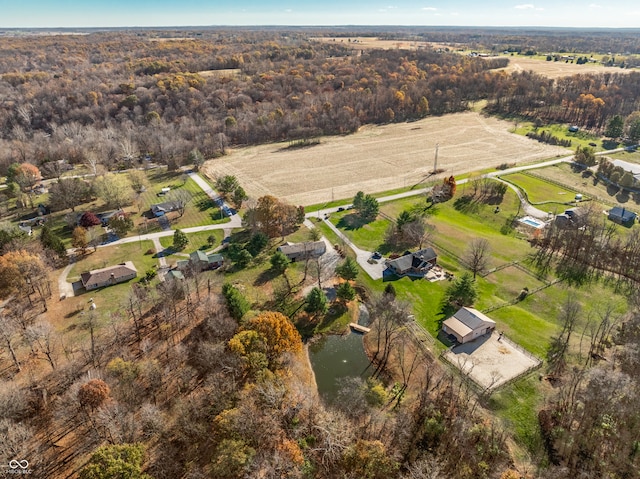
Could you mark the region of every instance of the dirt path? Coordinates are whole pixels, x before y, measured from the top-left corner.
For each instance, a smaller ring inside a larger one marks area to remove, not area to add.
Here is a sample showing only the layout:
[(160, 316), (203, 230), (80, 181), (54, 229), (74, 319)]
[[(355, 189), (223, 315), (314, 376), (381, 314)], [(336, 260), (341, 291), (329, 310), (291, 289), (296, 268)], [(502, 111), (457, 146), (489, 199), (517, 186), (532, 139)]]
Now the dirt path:
[(320, 144), (305, 148), (287, 148), (287, 143), (270, 144), (232, 150), (228, 156), (208, 161), (203, 170), (211, 177), (227, 174), (235, 175), (250, 196), (254, 198), (270, 194), (294, 204), (310, 205), (353, 196), (359, 190), (371, 193), (422, 183), (434, 168), (435, 149), (438, 143), (438, 167), (445, 170), (443, 175), (457, 175), (505, 164), (523, 164), (568, 154), (566, 149), (550, 146), (508, 132), (513, 127), (512, 123), (470, 112), (437, 117), (431, 117), (420, 121), (380, 126), (367, 125), (354, 135), (323, 137)]

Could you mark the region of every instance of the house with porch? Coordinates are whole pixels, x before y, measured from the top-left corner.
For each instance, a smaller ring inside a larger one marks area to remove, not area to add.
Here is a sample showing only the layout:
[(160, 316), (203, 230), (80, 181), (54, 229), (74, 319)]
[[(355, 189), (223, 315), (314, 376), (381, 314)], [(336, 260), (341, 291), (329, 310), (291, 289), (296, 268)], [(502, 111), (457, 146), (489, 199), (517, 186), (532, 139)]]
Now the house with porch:
[(433, 248), (429, 247), (420, 250), (413, 253), (407, 251), (404, 255), (396, 259), (388, 260), (386, 264), (389, 270), (399, 276), (409, 275), (410, 276), (424, 276), (430, 269), (436, 265), (437, 259), (437, 255)]
[(461, 307), (454, 315), (443, 322), (442, 331), (448, 335), (452, 336), (458, 343), (463, 344), (472, 341), (485, 334), (492, 332), (496, 328), (496, 323), (478, 310), (468, 307)]
[(151, 205), (150, 209), (153, 215), (156, 217), (164, 216), (166, 214), (173, 211), (178, 211), (180, 208), (179, 202), (171, 201), (160, 203)]

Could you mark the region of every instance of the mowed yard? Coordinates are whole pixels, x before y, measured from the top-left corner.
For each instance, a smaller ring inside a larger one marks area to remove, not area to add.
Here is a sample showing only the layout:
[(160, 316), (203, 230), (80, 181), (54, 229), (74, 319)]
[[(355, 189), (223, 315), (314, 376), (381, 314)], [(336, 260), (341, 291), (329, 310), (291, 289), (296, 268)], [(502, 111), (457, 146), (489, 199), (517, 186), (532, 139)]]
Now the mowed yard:
[(379, 126), (366, 126), (354, 135), (323, 137), (318, 145), (302, 148), (288, 148), (288, 143), (278, 143), (232, 150), (227, 156), (207, 162), (203, 170), (211, 178), (234, 174), (248, 194), (254, 198), (269, 194), (294, 204), (309, 205), (328, 202), (334, 199), (351, 198), (360, 190), (371, 193), (424, 184), (434, 167), (435, 150), (438, 143), (438, 169), (445, 170), (439, 177), (480, 171), (503, 164), (524, 164), (568, 154), (567, 149), (548, 145), (511, 133), (512, 123), (472, 112), (467, 112), (437, 117), (431, 117), (420, 121)]

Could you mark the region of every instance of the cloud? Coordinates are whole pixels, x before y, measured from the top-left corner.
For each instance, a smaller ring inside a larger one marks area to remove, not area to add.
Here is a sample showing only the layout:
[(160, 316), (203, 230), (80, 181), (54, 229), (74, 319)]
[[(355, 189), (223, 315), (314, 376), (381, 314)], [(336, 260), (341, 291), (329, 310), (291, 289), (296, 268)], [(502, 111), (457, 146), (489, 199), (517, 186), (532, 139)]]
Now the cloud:
[(517, 5), (513, 8), (517, 9), (524, 10), (532, 9), (535, 9), (535, 6), (532, 4), (519, 4), (521, 5)]
[(592, 9), (601, 9), (602, 7), (602, 5), (592, 3), (592, 4), (589, 5), (589, 8)]
[(294, 11), (291, 9), (285, 9), (285, 12), (287, 13), (291, 13)]
[(438, 9), (434, 7), (423, 7), (422, 10), (425, 11), (437, 11)]

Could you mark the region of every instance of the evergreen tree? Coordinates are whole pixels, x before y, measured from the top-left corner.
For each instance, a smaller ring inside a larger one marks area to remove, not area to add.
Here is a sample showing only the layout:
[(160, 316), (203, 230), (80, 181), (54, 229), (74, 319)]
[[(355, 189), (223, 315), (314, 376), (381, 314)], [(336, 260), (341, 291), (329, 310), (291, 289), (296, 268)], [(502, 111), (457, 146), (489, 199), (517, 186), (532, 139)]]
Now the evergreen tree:
[(477, 286), (471, 273), (465, 272), (463, 275), (455, 279), (447, 289), (446, 292), (445, 297), (448, 302), (458, 306), (472, 306), (477, 298)]
[(353, 258), (347, 257), (345, 261), (336, 267), (336, 274), (343, 279), (347, 281), (354, 280), (357, 276), (359, 271), (357, 263)]
[(56, 253), (60, 258), (66, 257), (66, 249), (61, 239), (50, 229), (48, 225), (44, 225), (42, 229), (40, 240), (44, 247), (50, 249)]
[(225, 283), (222, 288), (222, 293), (227, 302), (227, 307), (231, 316), (238, 321), (241, 319), (250, 308), (250, 304), (238, 289), (229, 283)]
[(272, 269), (279, 274), (282, 274), (286, 270), (290, 263), (289, 258), (285, 254), (280, 251), (277, 251), (271, 256), (270, 261)]
[(379, 210), (379, 206), (378, 202), (374, 197), (370, 195), (365, 195), (362, 191), (358, 191), (353, 200), (353, 207), (357, 215), (364, 221), (373, 221), (377, 217)]
[(328, 300), (325, 293), (318, 287), (314, 287), (309, 293), (306, 298), (306, 304), (305, 311), (309, 313), (325, 313), (328, 308)]
[(343, 282), (337, 287), (336, 292), (337, 297), (341, 300), (346, 302), (354, 299), (356, 295), (356, 292), (349, 282)]
[(605, 133), (605, 136), (612, 138), (618, 138), (622, 136), (624, 127), (624, 122), (623, 118), (619, 115), (614, 115), (608, 123)]
[(173, 239), (173, 248), (179, 251), (183, 250), (189, 242), (189, 240), (185, 233), (178, 229), (174, 232)]

